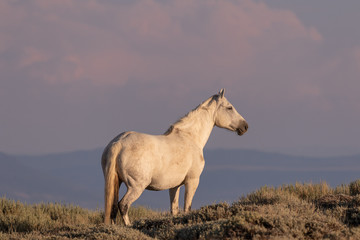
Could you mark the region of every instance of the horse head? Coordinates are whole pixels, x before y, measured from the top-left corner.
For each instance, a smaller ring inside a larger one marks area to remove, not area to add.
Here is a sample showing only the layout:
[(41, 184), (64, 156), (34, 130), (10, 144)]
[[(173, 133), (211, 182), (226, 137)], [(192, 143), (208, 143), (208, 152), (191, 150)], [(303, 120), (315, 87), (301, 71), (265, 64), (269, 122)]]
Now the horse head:
[(248, 124), (244, 118), (240, 115), (232, 104), (224, 97), (225, 89), (221, 89), (219, 93), (216, 95), (214, 97), (217, 103), (217, 108), (215, 112), (215, 125), (218, 127), (227, 129), (231, 131), (237, 132), (238, 135), (243, 135), (248, 129)]

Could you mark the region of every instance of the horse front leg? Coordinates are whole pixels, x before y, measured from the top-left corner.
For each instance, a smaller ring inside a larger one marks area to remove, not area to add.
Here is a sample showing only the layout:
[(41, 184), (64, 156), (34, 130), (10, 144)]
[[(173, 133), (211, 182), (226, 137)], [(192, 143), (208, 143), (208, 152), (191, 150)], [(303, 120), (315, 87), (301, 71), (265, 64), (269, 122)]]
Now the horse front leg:
[(194, 178), (187, 180), (185, 183), (185, 194), (184, 211), (185, 213), (190, 211), (191, 210), (191, 206), (193, 198), (199, 183), (199, 178)]
[(170, 203), (170, 210), (172, 215), (175, 215), (179, 213), (179, 198), (180, 186), (176, 187), (169, 189)]

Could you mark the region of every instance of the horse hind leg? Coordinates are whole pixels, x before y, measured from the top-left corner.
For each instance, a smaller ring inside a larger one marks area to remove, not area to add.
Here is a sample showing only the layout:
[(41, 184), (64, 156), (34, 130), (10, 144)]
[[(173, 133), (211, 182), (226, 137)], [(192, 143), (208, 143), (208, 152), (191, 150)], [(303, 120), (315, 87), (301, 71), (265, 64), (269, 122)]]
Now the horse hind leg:
[(131, 205), (135, 200), (137, 200), (145, 189), (146, 188), (136, 187), (130, 187), (128, 186), (127, 192), (118, 204), (118, 207), (119, 209), (124, 222), (125, 226), (130, 226), (131, 224), (130, 220), (129, 219), (128, 212)]

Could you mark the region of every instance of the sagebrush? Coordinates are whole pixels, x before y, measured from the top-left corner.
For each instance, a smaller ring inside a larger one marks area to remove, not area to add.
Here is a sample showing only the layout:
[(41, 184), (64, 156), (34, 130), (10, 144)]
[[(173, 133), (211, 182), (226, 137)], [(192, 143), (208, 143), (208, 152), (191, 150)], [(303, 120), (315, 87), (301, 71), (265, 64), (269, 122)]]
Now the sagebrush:
[(117, 225), (107, 226), (103, 224), (103, 212), (84, 209), (76, 206), (52, 203), (31, 205), (13, 201), (5, 198), (0, 199), (0, 239), (108, 239), (248, 239), (360, 239), (360, 196), (356, 190), (360, 182), (358, 180), (346, 185), (341, 185), (333, 189), (325, 182), (317, 184), (307, 183), (308, 184), (299, 183), (274, 187), (265, 186), (231, 204), (222, 203), (205, 206), (198, 210), (176, 216), (151, 210), (143, 207), (131, 208), (130, 214), (134, 222), (132, 227), (123, 227), (119, 217)]

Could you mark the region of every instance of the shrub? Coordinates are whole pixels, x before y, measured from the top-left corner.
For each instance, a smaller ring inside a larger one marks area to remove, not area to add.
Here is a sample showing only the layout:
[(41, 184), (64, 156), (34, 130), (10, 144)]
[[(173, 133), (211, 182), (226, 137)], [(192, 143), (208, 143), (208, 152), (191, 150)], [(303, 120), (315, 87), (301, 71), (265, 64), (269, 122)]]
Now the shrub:
[(303, 200), (309, 201), (313, 201), (318, 199), (323, 196), (330, 193), (332, 190), (329, 185), (325, 182), (322, 182), (318, 184), (307, 183), (303, 184), (296, 182), (295, 185), (284, 185), (280, 187), (281, 190), (293, 194), (299, 198)]
[[(284, 185), (277, 187), (263, 187), (254, 192), (242, 197), (232, 204), (221, 203), (205, 206), (197, 210), (172, 216), (143, 207), (130, 208), (129, 214), (134, 223), (131, 228), (125, 227), (120, 224), (109, 226), (102, 224), (104, 215), (103, 211), (90, 211), (76, 206), (52, 203), (31, 205), (0, 198), (0, 239), (141, 239), (279, 239), (360, 239), (360, 194), (355, 193), (356, 187), (360, 180), (331, 189), (325, 182), (318, 184), (309, 183), (305, 184)], [(119, 219), (119, 224), (123, 222)]]
[(350, 191), (350, 195), (354, 196), (360, 194), (360, 179), (357, 180), (352, 182), (351, 182), (349, 186)]
[(11, 200), (0, 198), (0, 231), (7, 232), (21, 232), (42, 231), (60, 226), (68, 225), (91, 224), (97, 224), (102, 222), (100, 211), (92, 211), (83, 209), (77, 206), (60, 204), (56, 203), (30, 205)]
[[(95, 235), (100, 237), (95, 239), (146, 239), (146, 236), (139, 232), (128, 228), (120, 229), (121, 225), (113, 226), (106, 226), (102, 224), (104, 215), (103, 211), (93, 211), (81, 208), (78, 206), (55, 203), (44, 203), (31, 205), (11, 200), (4, 198), (0, 198), (0, 239), (42, 239), (42, 236), (50, 236), (54, 235), (59, 236), (63, 239), (70, 238), (88, 238)], [(145, 207), (134, 207), (129, 210), (130, 218), (137, 220), (145, 217), (150, 219), (163, 213), (157, 212)], [(109, 237), (114, 234), (118, 237), (113, 238)]]

